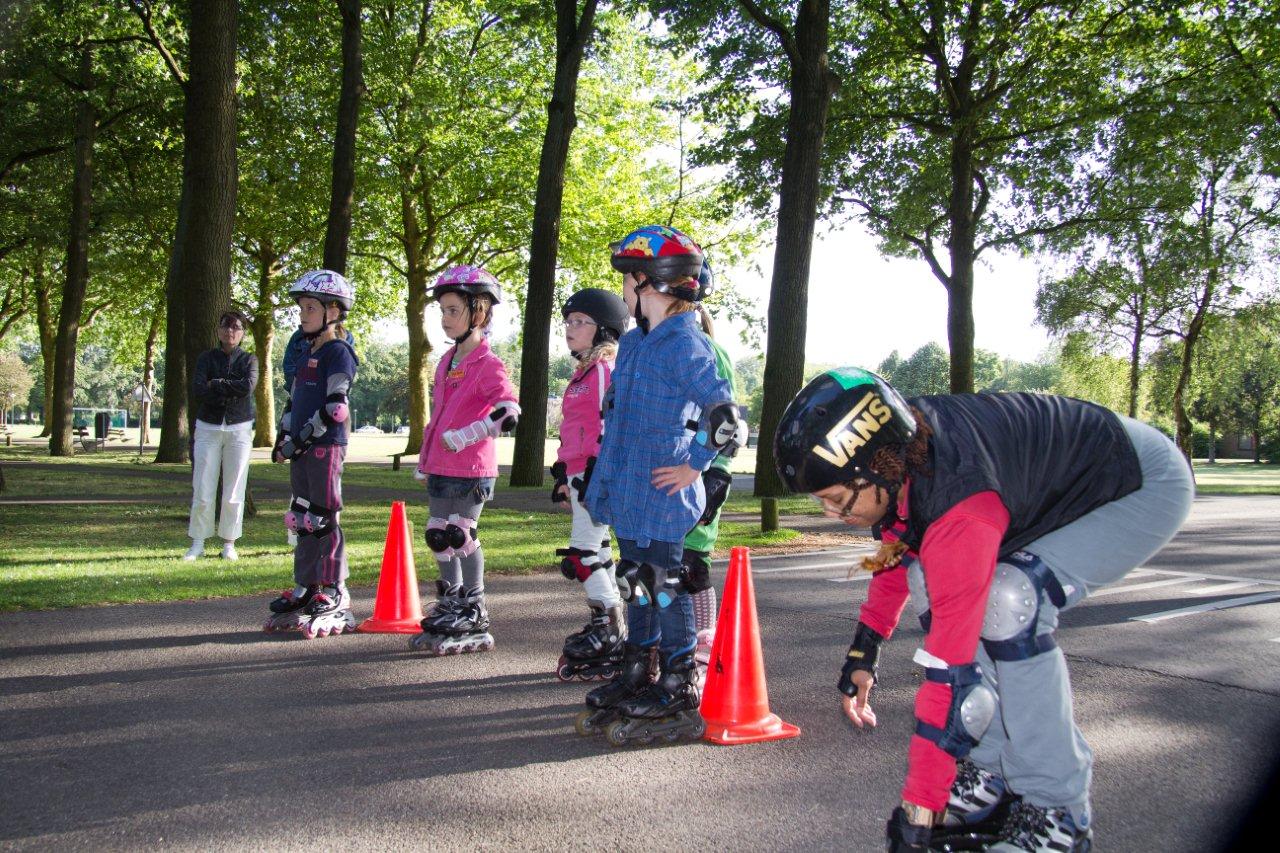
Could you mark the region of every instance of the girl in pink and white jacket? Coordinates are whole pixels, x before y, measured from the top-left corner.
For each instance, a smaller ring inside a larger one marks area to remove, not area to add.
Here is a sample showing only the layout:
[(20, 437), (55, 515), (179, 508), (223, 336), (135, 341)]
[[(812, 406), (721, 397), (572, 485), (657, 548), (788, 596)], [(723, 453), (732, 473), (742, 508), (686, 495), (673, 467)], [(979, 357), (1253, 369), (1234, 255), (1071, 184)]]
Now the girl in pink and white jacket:
[(496, 279), (483, 268), (458, 265), (444, 272), (431, 290), (442, 310), (442, 328), (455, 344), (440, 361), (435, 376), (431, 419), (424, 429), (416, 477), (427, 482), (430, 518), (424, 535), (439, 564), (438, 600), (422, 623), (423, 634), (413, 638), (412, 647), (436, 655), (489, 650), (494, 646), (484, 599), (484, 562), (476, 525), (485, 502), (491, 498), (498, 471), (494, 438), (514, 429), (520, 413), (515, 392), (501, 360), (491, 351), (486, 337), (494, 306), (500, 302), (502, 292)]
[(584, 628), (566, 638), (557, 668), (557, 677), (564, 682), (576, 678), (609, 677), (621, 662), (626, 630), (621, 598), (616, 585), (608, 525), (594, 522), (584, 504), (584, 495), (599, 447), (603, 426), (602, 410), (617, 351), (617, 342), (628, 326), (629, 312), (623, 299), (608, 291), (588, 287), (572, 295), (562, 307), (567, 345), (579, 364), (564, 393), (562, 403), (561, 442), (556, 462), (550, 470), (554, 479), (552, 501), (567, 504), (573, 513), (569, 547), (557, 550), (564, 576), (583, 584), (592, 617)]

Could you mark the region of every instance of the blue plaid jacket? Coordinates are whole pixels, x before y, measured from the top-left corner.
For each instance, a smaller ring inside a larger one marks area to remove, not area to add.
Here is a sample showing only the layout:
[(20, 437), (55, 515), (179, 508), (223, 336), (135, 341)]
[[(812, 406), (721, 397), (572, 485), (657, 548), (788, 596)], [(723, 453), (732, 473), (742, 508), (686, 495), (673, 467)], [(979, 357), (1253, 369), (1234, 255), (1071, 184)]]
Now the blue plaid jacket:
[(603, 440), (588, 490), (587, 507), (594, 521), (612, 525), (619, 538), (634, 540), (643, 548), (653, 540), (680, 543), (699, 518), (706, 501), (701, 479), (671, 496), (651, 485), (652, 469), (686, 463), (697, 470), (705, 470), (718, 454), (697, 442), (686, 424), (698, 411), (721, 402), (732, 402), (731, 385), (717, 374), (715, 356), (709, 341), (701, 332), (696, 313), (690, 312), (668, 317), (647, 335), (634, 328), (622, 337), (612, 379), (612, 407), (606, 412)]

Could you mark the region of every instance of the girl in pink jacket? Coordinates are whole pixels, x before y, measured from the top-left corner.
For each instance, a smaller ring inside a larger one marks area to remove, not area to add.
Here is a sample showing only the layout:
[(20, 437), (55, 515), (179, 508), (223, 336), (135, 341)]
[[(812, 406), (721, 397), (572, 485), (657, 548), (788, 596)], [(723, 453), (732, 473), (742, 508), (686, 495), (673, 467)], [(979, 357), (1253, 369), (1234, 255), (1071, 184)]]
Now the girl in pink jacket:
[(573, 294), (562, 307), (567, 345), (579, 364), (562, 398), (561, 442), (556, 462), (550, 470), (554, 479), (552, 501), (567, 504), (573, 513), (569, 547), (557, 550), (564, 576), (583, 584), (591, 616), (584, 628), (566, 638), (556, 671), (560, 681), (612, 677), (621, 661), (626, 629), (621, 600), (616, 584), (608, 526), (594, 522), (584, 504), (584, 495), (599, 447), (603, 426), (602, 409), (617, 351), (617, 342), (628, 325), (629, 315), (625, 302), (615, 293), (590, 287)]
[(442, 328), (455, 344), (440, 361), (435, 376), (431, 419), (424, 429), (416, 477), (427, 484), (430, 517), (425, 532), (426, 541), (439, 563), (438, 600), (422, 622), (423, 634), (413, 637), (410, 647), (437, 655), (491, 650), (494, 644), (484, 599), (484, 562), (476, 525), (485, 501), (492, 498), (497, 472), (495, 437), (514, 429), (521, 411), (502, 361), (490, 349), (486, 337), (494, 306), (500, 302), (502, 292), (496, 279), (483, 268), (458, 265), (445, 271), (431, 290), (442, 311)]

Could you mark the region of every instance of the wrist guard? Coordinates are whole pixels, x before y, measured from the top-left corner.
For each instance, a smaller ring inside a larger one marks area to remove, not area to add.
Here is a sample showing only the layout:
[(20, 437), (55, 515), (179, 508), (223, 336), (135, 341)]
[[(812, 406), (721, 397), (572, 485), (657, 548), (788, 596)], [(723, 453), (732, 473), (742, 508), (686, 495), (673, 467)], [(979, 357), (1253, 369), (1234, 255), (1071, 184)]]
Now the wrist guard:
[(858, 671), (870, 672), (874, 684), (878, 679), (878, 659), (883, 637), (860, 621), (856, 630), (854, 639), (848, 651), (838, 684), (838, 690), (846, 696), (856, 696), (858, 691), (852, 680), (853, 674)]
[(551, 499), (553, 503), (558, 503), (561, 499), (557, 494), (560, 489), (568, 486), (568, 482), (565, 462), (558, 460), (550, 467), (550, 472), (553, 478), (553, 484), (551, 492)]
[(587, 459), (586, 466), (583, 472), (577, 477), (573, 478), (571, 485), (577, 490), (579, 503), (586, 505), (587, 492), (593, 472), (597, 457), (593, 456)]
[(702, 525), (707, 525), (711, 523), (727, 498), (730, 491), (732, 478), (728, 471), (712, 467), (702, 472), (702, 480), (705, 496), (705, 506), (698, 523)]

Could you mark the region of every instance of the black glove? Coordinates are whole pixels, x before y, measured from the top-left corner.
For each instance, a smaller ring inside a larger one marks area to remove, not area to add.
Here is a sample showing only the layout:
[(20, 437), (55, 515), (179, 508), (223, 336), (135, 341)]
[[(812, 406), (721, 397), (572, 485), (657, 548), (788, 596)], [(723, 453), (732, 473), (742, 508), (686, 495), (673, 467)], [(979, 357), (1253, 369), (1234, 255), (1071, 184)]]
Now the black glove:
[(579, 502), (585, 506), (586, 502), (586, 494), (589, 487), (590, 481), (596, 461), (596, 457), (592, 456), (587, 459), (586, 466), (582, 474), (571, 481), (572, 486), (577, 490)]
[(858, 671), (866, 671), (872, 675), (873, 683), (877, 680), (878, 659), (883, 637), (859, 621), (854, 639), (847, 654), (838, 684), (839, 691), (845, 695), (852, 697), (857, 695), (858, 690), (852, 681), (853, 674)]
[(698, 523), (702, 525), (707, 525), (711, 523), (726, 500), (731, 488), (732, 477), (729, 472), (715, 467), (710, 467), (701, 474), (706, 501), (703, 513), (700, 517)]
[(550, 471), (554, 481), (551, 493), (551, 501), (554, 503), (560, 503), (565, 501), (564, 497), (558, 494), (561, 489), (567, 487), (568, 483), (565, 463), (559, 460), (551, 466)]

